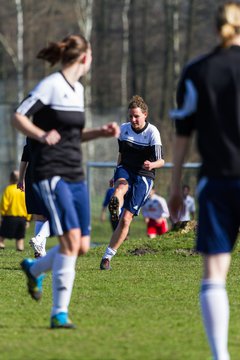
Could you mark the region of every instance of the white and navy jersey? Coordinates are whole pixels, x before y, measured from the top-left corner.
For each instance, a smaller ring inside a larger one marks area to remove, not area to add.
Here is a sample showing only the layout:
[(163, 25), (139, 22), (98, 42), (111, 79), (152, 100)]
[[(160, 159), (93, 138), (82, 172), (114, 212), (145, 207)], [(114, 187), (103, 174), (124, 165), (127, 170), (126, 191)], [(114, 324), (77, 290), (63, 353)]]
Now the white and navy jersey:
[(31, 139), (31, 146), (32, 156), (31, 158), (33, 170), (33, 180), (37, 181), (58, 175), (67, 181), (78, 181), (83, 179), (82, 158), (82, 154), (80, 145), (81, 139), (81, 134), (85, 123), (84, 110), (84, 93), (83, 86), (77, 81), (74, 87), (70, 85), (61, 72), (56, 72), (45, 78), (32, 90), (27, 98), (21, 103), (16, 112), (29, 117), (33, 116), (33, 123), (45, 131), (49, 131), (54, 128), (60, 133), (61, 139), (59, 143), (53, 146), (49, 146)]
[(183, 72), (178, 88), (177, 97), (178, 109), (171, 112), (170, 115), (175, 120), (177, 134), (181, 136), (190, 136), (193, 131), (196, 130), (199, 151), (202, 158), (202, 164), (201, 175), (212, 177), (240, 177), (240, 64), (240, 46), (232, 46), (225, 48), (218, 47), (210, 53), (187, 65)]
[(152, 171), (148, 171), (143, 168), (144, 161), (148, 160), (152, 162), (163, 158), (162, 151), (162, 146), (160, 134), (157, 128), (153, 125), (147, 122), (143, 129), (137, 131), (133, 129), (130, 122), (121, 124), (120, 132), (120, 136), (118, 140), (119, 144), (119, 151), (121, 155), (121, 161), (119, 165), (122, 165), (126, 168), (130, 170), (138, 175), (146, 176), (154, 179), (155, 175), (154, 168)]
[(156, 194), (153, 194), (146, 202), (144, 206), (142, 208), (142, 215), (146, 218), (157, 220), (160, 218), (167, 218), (171, 215), (169, 215), (169, 211), (166, 200), (162, 197)]

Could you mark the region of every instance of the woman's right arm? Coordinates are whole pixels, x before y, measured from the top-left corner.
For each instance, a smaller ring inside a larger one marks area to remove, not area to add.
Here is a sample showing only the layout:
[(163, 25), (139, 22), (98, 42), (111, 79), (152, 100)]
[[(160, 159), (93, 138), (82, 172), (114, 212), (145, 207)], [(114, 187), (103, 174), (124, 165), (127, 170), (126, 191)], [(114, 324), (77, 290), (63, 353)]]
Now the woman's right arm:
[(28, 117), (17, 112), (16, 112), (13, 117), (12, 123), (13, 122), (14, 127), (27, 136), (40, 142), (43, 143), (50, 145), (54, 145), (60, 141), (61, 137), (59, 133), (54, 129), (48, 132), (46, 132), (42, 129), (33, 124), (28, 118)]
[(43, 141), (45, 134), (46, 136), (46, 132), (35, 125), (25, 116), (21, 114), (16, 112), (13, 117), (13, 126), (21, 132), (27, 136), (40, 142), (45, 142)]

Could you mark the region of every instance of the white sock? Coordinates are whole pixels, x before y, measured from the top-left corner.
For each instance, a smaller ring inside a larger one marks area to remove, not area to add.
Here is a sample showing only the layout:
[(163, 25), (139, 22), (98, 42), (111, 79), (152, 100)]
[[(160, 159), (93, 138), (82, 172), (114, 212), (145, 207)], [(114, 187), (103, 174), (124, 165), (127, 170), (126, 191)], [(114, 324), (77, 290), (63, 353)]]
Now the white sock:
[(112, 247), (107, 247), (107, 248), (103, 256), (103, 259), (107, 259), (106, 258), (110, 260), (111, 260), (114, 255), (115, 257), (115, 255), (117, 252), (118, 251), (111, 248)]
[(45, 252), (46, 252), (46, 243), (47, 239), (45, 238), (43, 238), (42, 241), (42, 245)]
[(200, 295), (200, 300), (202, 312), (203, 319), (210, 346), (215, 360), (229, 360), (230, 358), (228, 351), (228, 335), (229, 313), (229, 307), (228, 298), (225, 286), (225, 282), (221, 280), (203, 280), (202, 283)]
[(42, 225), (43, 227), (44, 221), (40, 220), (36, 220), (38, 221), (35, 221), (35, 236), (38, 234), (41, 229)]
[(32, 265), (30, 270), (31, 274), (35, 277), (37, 277), (41, 274), (45, 272), (50, 271), (53, 267), (53, 265), (54, 259), (57, 253), (59, 253), (60, 246), (58, 245), (56, 245), (56, 246), (50, 249), (47, 254), (43, 257), (38, 258), (36, 262)]
[(54, 259), (52, 276), (53, 298), (53, 305), (52, 309), (51, 316), (53, 316), (61, 312), (68, 312), (68, 307), (70, 302), (75, 275), (75, 267), (77, 256), (68, 256), (61, 253), (57, 253)]
[(40, 221), (37, 221), (35, 227), (35, 236), (37, 239), (41, 239), (43, 240), (50, 236), (50, 232), (49, 223), (48, 221), (42, 222), (41, 221), (41, 226), (39, 226)]

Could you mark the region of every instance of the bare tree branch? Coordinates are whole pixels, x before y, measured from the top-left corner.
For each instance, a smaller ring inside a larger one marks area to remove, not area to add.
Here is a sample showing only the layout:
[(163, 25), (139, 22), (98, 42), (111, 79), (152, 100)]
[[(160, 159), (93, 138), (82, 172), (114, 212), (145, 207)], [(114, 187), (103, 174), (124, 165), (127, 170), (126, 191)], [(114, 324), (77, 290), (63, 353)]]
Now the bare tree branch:
[(16, 70), (17, 70), (17, 68), (18, 60), (16, 55), (14, 51), (6, 37), (1, 33), (0, 34), (0, 42), (7, 53), (10, 57)]

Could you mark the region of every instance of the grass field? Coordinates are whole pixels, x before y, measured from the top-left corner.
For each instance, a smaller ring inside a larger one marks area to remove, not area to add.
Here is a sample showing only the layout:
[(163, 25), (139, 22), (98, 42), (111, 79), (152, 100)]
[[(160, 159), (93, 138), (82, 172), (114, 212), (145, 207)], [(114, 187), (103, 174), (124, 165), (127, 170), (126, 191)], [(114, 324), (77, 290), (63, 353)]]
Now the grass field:
[[(27, 293), (25, 278), (19, 267), (21, 259), (33, 255), (26, 242), (26, 249), (23, 254), (15, 251), (13, 241), (6, 241), (6, 249), (0, 252), (0, 277), (1, 281), (0, 304), (0, 360), (9, 360), (139, 360), (203, 360), (211, 359), (200, 316), (198, 293), (201, 274), (201, 256), (192, 253), (194, 233), (183, 235), (169, 233), (156, 240), (148, 240), (145, 236), (145, 228), (142, 220), (138, 219), (133, 224), (129, 240), (125, 242), (112, 262), (113, 270), (109, 272), (99, 271), (99, 263), (109, 237), (110, 227), (108, 223), (103, 224), (93, 223), (92, 241), (100, 246), (93, 247), (87, 255), (78, 261), (76, 279), (70, 309), (70, 316), (77, 326), (77, 330), (49, 330), (49, 316), (51, 304), (51, 277), (49, 273), (44, 284), (44, 296), (40, 303), (34, 302)], [(228, 290), (231, 309), (229, 348), (232, 360), (239, 360), (240, 338), (239, 310), (240, 306), (239, 265), (239, 246), (234, 252), (232, 265), (228, 281)], [(56, 239), (50, 239), (47, 245), (51, 246), (56, 243)], [(28, 231), (28, 236), (32, 236), (32, 227)], [(138, 253), (145, 253), (139, 257)]]

